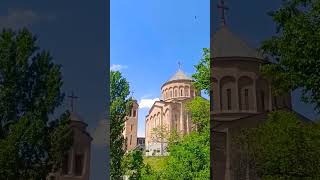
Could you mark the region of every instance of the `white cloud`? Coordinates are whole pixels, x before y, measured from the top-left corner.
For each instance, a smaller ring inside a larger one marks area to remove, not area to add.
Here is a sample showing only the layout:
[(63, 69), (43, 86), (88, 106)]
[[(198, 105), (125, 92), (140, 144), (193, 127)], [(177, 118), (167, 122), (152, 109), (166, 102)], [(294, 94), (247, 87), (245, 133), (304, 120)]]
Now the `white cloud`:
[(141, 99), (139, 104), (139, 108), (141, 109), (144, 108), (151, 108), (155, 101), (159, 101), (159, 98), (154, 98), (156, 99)]
[(24, 9), (9, 9), (7, 15), (4, 15), (0, 16), (0, 28), (10, 28), (17, 29), (22, 27), (26, 27), (34, 24), (35, 23), (42, 21), (46, 21), (55, 19), (55, 17), (50, 15), (49, 16), (45, 15), (41, 15), (41, 16), (32, 10)]
[(145, 99), (150, 98), (154, 95), (150, 94), (147, 94), (143, 96), (142, 95), (141, 99)]
[(112, 64), (110, 68), (110, 70), (115, 71), (119, 71), (123, 69), (127, 69), (129, 67), (125, 65), (116, 64)]

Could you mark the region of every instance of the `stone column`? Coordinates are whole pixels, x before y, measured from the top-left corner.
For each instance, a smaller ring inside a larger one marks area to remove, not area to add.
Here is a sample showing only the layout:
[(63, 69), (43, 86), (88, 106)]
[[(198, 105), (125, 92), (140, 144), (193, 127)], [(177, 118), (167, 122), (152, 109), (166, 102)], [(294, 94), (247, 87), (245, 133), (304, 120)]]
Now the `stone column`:
[(183, 135), (184, 133), (183, 118), (183, 105), (181, 101), (180, 103), (180, 130), (182, 133)]
[(220, 80), (218, 80), (217, 83), (216, 91), (218, 92), (218, 97), (216, 97), (217, 104), (216, 102), (217, 107), (217, 111), (220, 111), (220, 113), (222, 109), (221, 104), (221, 96), (222, 98), (221, 93)]
[[(160, 118), (160, 126), (163, 131), (163, 107), (161, 107)], [(163, 146), (163, 137), (161, 137), (161, 155), (165, 154), (162, 152), (164, 151)]]
[(227, 135), (226, 139), (227, 143), (226, 141), (226, 167), (225, 180), (229, 180), (231, 179), (230, 174), (231, 173), (230, 170), (231, 165), (230, 162), (231, 158), (230, 160), (230, 140), (231, 138), (229, 133), (229, 129), (227, 129), (226, 132), (226, 137)]
[[(238, 111), (240, 110), (239, 103), (239, 90), (238, 83), (238, 79), (236, 79), (235, 84), (235, 97), (236, 109), (232, 111), (240, 112)], [(232, 95), (231, 98), (233, 98)]]
[(272, 104), (272, 89), (270, 83), (268, 83), (269, 95), (269, 111), (272, 111), (273, 107), (272, 106), (273, 102)]
[(254, 78), (253, 83), (253, 111), (256, 112), (257, 112), (257, 93), (256, 88), (257, 90), (256, 85), (256, 78)]
[(71, 149), (70, 155), (71, 153), (71, 158), (69, 160), (70, 163), (69, 168), (70, 168), (68, 174), (73, 175), (73, 171), (74, 167), (73, 168), (74, 164), (74, 161), (75, 151), (73, 147)]

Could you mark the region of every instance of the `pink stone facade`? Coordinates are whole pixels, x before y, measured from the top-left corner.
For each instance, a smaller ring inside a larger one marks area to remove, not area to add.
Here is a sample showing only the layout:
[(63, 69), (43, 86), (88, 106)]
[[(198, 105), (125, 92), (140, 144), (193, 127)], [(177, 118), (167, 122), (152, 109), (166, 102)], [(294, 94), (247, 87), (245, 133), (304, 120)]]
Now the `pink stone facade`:
[(162, 137), (156, 135), (154, 128), (162, 129), (162, 132), (170, 133), (174, 130), (182, 134), (187, 134), (192, 131), (192, 126), (191, 115), (186, 111), (185, 106), (186, 102), (192, 100), (196, 96), (201, 94), (197, 93), (192, 85), (192, 78), (187, 77), (180, 69), (174, 76), (161, 87), (161, 100), (154, 103), (145, 119), (145, 133), (146, 155), (149, 156), (156, 156), (167, 155), (166, 147), (167, 147), (166, 139)]

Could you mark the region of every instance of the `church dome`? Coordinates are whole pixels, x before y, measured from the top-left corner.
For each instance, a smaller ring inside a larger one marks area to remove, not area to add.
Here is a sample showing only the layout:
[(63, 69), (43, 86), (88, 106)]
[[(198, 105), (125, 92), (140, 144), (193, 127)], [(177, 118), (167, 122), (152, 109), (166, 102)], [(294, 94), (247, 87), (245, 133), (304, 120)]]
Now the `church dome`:
[(86, 131), (85, 130), (87, 126), (87, 125), (83, 119), (76, 113), (74, 112), (70, 112), (71, 127), (72, 126), (74, 126), (82, 130), (82, 131)]
[(192, 78), (188, 76), (180, 69), (167, 81), (167, 82), (179, 80), (191, 80), (192, 82)]
[(161, 99), (165, 101), (170, 101), (180, 99), (192, 98), (196, 96), (196, 91), (193, 86), (192, 83), (193, 79), (185, 74), (180, 68), (168, 81), (166, 81), (161, 88), (162, 93)]
[(243, 57), (259, 59), (264, 59), (261, 52), (258, 50), (249, 46), (246, 42), (231, 32), (226, 25), (223, 25), (223, 26), (219, 28), (217, 32), (213, 35), (212, 41), (213, 49), (213, 55), (215, 58), (224, 57)]
[(70, 119), (71, 121), (75, 121), (84, 122), (82, 118), (76, 113), (74, 112), (70, 112)]

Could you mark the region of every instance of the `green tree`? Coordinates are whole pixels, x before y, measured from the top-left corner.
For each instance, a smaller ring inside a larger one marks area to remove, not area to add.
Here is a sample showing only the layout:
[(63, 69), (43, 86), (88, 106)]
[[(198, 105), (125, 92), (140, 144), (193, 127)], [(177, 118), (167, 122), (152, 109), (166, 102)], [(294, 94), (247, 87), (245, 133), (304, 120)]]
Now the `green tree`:
[(64, 115), (60, 118), (49, 123), (49, 116), (53, 114), (56, 107), (60, 105), (63, 100), (64, 95), (61, 91), (62, 82), (61, 77), (60, 66), (54, 63), (49, 52), (42, 50), (37, 46), (35, 37), (26, 28), (16, 32), (4, 29), (0, 34), (0, 179), (7, 179), (11, 180), (20, 179), (45, 179), (48, 173), (52, 170), (53, 166), (58, 169), (60, 165), (58, 157), (62, 157), (64, 151), (69, 148), (70, 144), (69, 137), (67, 137), (70, 133), (65, 125), (67, 123)]
[(242, 131), (237, 142), (240, 146), (243, 153), (241, 156), (246, 158), (248, 163), (256, 172), (259, 177), (266, 180), (273, 179), (271, 180), (292, 179), (317, 179), (320, 175), (320, 150), (320, 128), (319, 124), (301, 122), (295, 115), (290, 112), (284, 111), (271, 112), (267, 121), (256, 128), (242, 130)]
[(170, 154), (167, 160), (166, 166), (163, 172), (163, 179), (197, 179), (201, 180), (210, 178), (210, 137), (209, 133), (210, 111), (210, 106), (209, 101), (201, 97), (198, 97), (187, 103), (187, 110), (191, 113), (192, 117), (192, 122), (197, 126), (197, 131), (194, 131), (189, 134), (182, 137), (177, 136), (174, 132), (172, 135), (173, 138), (169, 138), (169, 148)]
[(110, 137), (111, 141), (110, 146), (111, 151), (110, 152), (110, 175), (111, 179), (115, 179), (117, 180), (122, 178), (120, 177), (124, 174), (124, 170), (121, 167), (121, 162), (124, 155), (126, 151), (126, 142), (124, 136), (122, 135), (124, 128), (125, 118), (129, 113), (130, 107), (132, 106), (132, 102), (130, 98), (128, 98), (129, 94), (130, 94), (128, 81), (125, 79), (119, 71), (111, 71), (110, 76), (110, 133)]
[(128, 175), (130, 180), (140, 180), (141, 178), (141, 172), (144, 166), (143, 159), (142, 151), (138, 150), (134, 150), (129, 152), (124, 156), (122, 163), (124, 169), (126, 173), (124, 174)]
[(270, 13), (277, 26), (277, 33), (271, 38), (263, 42), (261, 47), (264, 52), (274, 60), (275, 64), (265, 64), (262, 69), (263, 74), (272, 80), (275, 94), (282, 94), (298, 88), (302, 88), (303, 94), (302, 99), (306, 102), (314, 104), (317, 111), (320, 111), (320, 52), (320, 35), (319, 31), (320, 27), (320, 9), (319, 11), (320, 1), (312, 0), (289, 0), (287, 1), (283, 1), (283, 6), (277, 10)]
[(203, 52), (202, 57), (197, 65), (195, 65), (196, 71), (192, 76), (193, 77), (195, 81), (193, 84), (194, 85), (196, 89), (201, 90), (205, 90), (203, 91), (207, 94), (209, 94), (210, 90), (210, 49), (206, 48), (203, 48)]
[(186, 109), (190, 112), (193, 124), (196, 126), (196, 130), (198, 131), (202, 131), (206, 130), (206, 127), (209, 127), (210, 119), (210, 103), (207, 99), (200, 97), (196, 97), (196, 98), (186, 104)]
[(143, 168), (142, 167), (141, 176), (141, 180), (156, 180), (160, 179), (159, 174), (158, 176), (157, 172), (154, 171), (149, 164), (145, 164)]
[(185, 136), (178, 142), (169, 146), (170, 154), (167, 160), (166, 166), (162, 173), (162, 178), (170, 180), (181, 179), (196, 179), (200, 180), (205, 179), (210, 179), (210, 140), (209, 131), (197, 132), (195, 131)]

